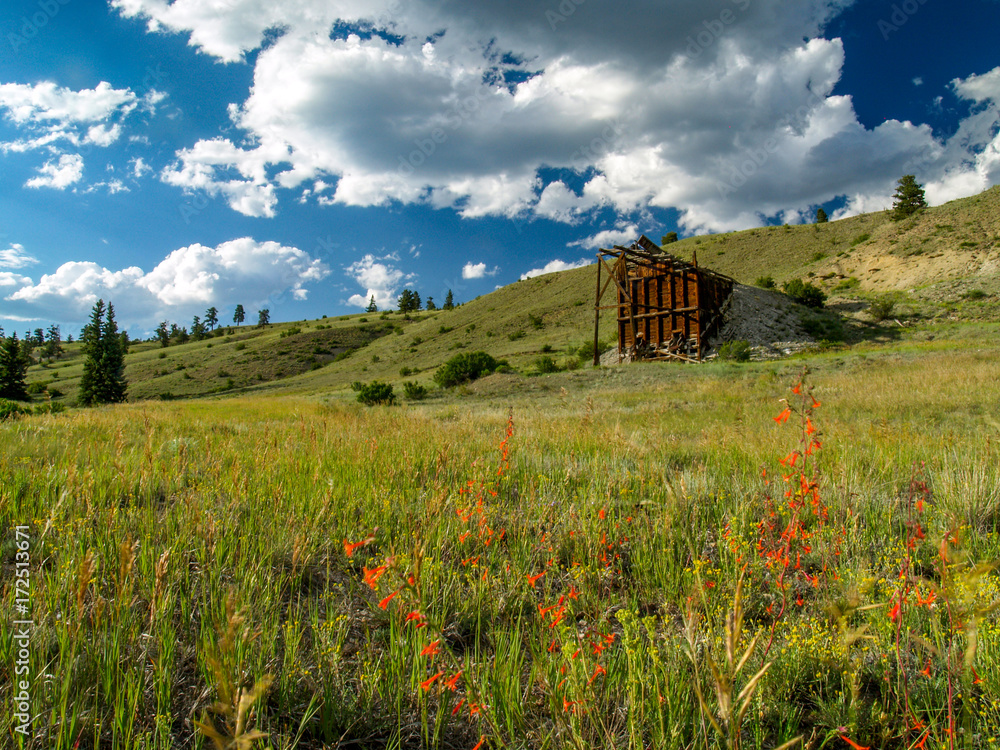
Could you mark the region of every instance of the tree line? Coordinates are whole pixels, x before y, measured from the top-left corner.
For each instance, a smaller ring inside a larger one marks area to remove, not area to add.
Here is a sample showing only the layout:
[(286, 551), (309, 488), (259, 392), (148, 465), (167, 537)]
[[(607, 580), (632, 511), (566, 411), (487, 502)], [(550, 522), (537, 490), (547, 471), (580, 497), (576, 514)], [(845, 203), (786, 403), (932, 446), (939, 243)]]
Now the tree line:
[[(426, 302), (422, 301), (418, 292), (405, 288), (397, 300), (397, 308), (400, 313), (420, 312), (422, 306), (426, 311), (435, 311), (439, 309), (431, 296), (427, 297)], [(449, 289), (440, 310), (452, 310), (456, 305), (454, 301), (453, 292)], [(378, 312), (378, 307), (373, 294), (365, 311), (369, 313)]]

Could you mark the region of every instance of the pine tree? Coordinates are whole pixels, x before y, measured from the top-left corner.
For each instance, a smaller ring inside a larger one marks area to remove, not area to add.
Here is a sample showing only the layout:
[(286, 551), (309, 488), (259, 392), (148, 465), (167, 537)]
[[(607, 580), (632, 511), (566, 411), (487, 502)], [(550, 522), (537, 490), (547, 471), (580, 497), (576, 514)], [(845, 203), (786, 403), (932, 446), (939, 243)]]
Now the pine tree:
[(218, 323), (218, 311), (216, 307), (212, 306), (206, 312), (204, 322), (209, 328), (213, 332), (215, 327)]
[(436, 305), (433, 300), (433, 297), (429, 296), (426, 301), (425, 308), (428, 311), (433, 311), (437, 309)]
[(369, 303), (364, 312), (370, 313), (378, 312), (378, 308), (373, 294), (370, 299)]
[(449, 289), (444, 302), (442, 306), (442, 310), (453, 310), (454, 306), (453, 294), (451, 289)]
[(170, 342), (170, 332), (168, 328), (168, 324), (166, 321), (162, 321), (158, 326), (156, 330), (156, 335), (162, 347), (168, 347)]
[(258, 319), (257, 328), (263, 328), (269, 325), (269, 317), (270, 315), (268, 307), (263, 309), (259, 310), (258, 315)]
[(916, 181), (914, 175), (905, 175), (899, 179), (894, 196), (892, 219), (897, 221), (905, 218), (927, 207), (923, 188)]
[(128, 348), (127, 336), (119, 332), (115, 318), (113, 305), (109, 303), (106, 310), (102, 299), (94, 307), (89, 324), (83, 329), (82, 338), (85, 360), (79, 388), (79, 403), (84, 406), (103, 403), (120, 403), (126, 400), (128, 386), (124, 374), (124, 358)]
[(238, 326), (242, 324), (245, 320), (245, 312), (243, 304), (237, 304), (235, 308), (233, 320)]
[(0, 398), (23, 401), (30, 401), (26, 386), (26, 372), (30, 363), (30, 359), (15, 332), (12, 336), (0, 339)]
[(817, 209), (817, 210), (815, 223), (819, 224), (828, 222), (828, 216), (824, 209), (821, 207)]

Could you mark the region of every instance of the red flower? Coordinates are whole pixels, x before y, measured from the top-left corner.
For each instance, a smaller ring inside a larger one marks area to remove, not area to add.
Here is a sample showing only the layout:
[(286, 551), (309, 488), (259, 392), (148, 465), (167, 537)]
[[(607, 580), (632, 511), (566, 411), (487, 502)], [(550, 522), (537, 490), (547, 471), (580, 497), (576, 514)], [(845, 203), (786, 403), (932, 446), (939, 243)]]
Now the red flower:
[(373, 534), (368, 536), (359, 542), (351, 543), (346, 540), (343, 540), (345, 553), (347, 557), (351, 557), (357, 548), (365, 546), (375, 541), (375, 536)]
[(424, 691), (428, 691), (433, 683), (444, 673), (440, 671), (434, 675), (421, 683), (421, 687)]
[(786, 423), (792, 413), (790, 408), (787, 407), (773, 420), (780, 424)]
[(528, 580), (532, 587), (534, 587), (538, 579), (539, 579), (545, 575), (544, 570), (543, 572), (533, 576), (527, 576), (527, 580)]
[(398, 589), (380, 601), (378, 606), (382, 609), (386, 609), (393, 598), (395, 598), (400, 592)]
[(870, 750), (870, 746), (862, 746), (848, 738), (840, 734), (840, 738), (846, 742), (855, 750)]
[(486, 737), (483, 734), (480, 739), (478, 743), (471, 749), (474, 750), (480, 750), (480, 748), (484, 745)]
[(440, 639), (434, 641), (428, 645), (422, 650), (420, 654), (421, 656), (434, 655), (440, 652)]
[(378, 580), (388, 569), (388, 565), (382, 565), (370, 570), (367, 567), (363, 567), (364, 578), (364, 582), (374, 590), (375, 589), (375, 585)]

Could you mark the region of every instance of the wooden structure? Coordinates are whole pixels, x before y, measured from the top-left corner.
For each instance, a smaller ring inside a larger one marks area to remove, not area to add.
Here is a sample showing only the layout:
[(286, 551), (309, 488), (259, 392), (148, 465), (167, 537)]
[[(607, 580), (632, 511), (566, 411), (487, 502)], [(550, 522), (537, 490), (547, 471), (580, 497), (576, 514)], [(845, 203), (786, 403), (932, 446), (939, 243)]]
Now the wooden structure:
[[(619, 361), (650, 360), (677, 360), (698, 362), (702, 360), (709, 338), (720, 324), (723, 306), (732, 291), (735, 280), (698, 266), (696, 257), (689, 263), (667, 253), (643, 235), (629, 247), (615, 246), (613, 250), (601, 249), (598, 254), (597, 295), (595, 305), (595, 365), (600, 362), (597, 344), (600, 311), (606, 309), (617, 309)], [(606, 292), (613, 282), (617, 292), (615, 304), (601, 304)], [(608, 276), (602, 286), (602, 268)]]

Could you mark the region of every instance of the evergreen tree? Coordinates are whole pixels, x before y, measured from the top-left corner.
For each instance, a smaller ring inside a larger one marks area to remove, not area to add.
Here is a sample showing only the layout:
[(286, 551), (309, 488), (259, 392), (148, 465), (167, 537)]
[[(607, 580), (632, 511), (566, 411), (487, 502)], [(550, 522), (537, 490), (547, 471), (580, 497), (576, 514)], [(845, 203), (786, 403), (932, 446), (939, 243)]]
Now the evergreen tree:
[(204, 321), (211, 331), (214, 331), (215, 326), (218, 324), (218, 311), (216, 307), (212, 306), (206, 312)]
[(374, 295), (372, 295), (369, 302), (367, 308), (366, 306), (365, 312), (369, 313), (373, 313), (379, 311), (375, 300)]
[(245, 312), (243, 304), (237, 304), (235, 308), (233, 320), (238, 326), (242, 324), (245, 320)]
[(815, 223), (819, 224), (828, 222), (828, 216), (824, 209), (821, 207), (817, 209), (817, 210)]
[(433, 311), (437, 309), (436, 305), (433, 300), (433, 297), (429, 296), (426, 301), (425, 308), (428, 311)]
[(674, 243), (678, 241), (678, 235), (676, 231), (672, 231), (661, 237), (661, 246)]
[(194, 315), (191, 331), (191, 339), (195, 341), (199, 341), (205, 338), (205, 324), (201, 322), (200, 317), (196, 315)]
[(454, 309), (454, 305), (453, 294), (451, 289), (449, 289), (444, 302), (442, 306), (442, 310), (450, 310)]
[(923, 188), (916, 181), (914, 175), (905, 175), (899, 179), (894, 196), (892, 219), (897, 221), (905, 218), (927, 207)]
[(156, 330), (156, 335), (162, 347), (168, 347), (170, 342), (170, 333), (167, 322), (163, 321), (158, 326)]
[(269, 325), (269, 309), (265, 308), (258, 311), (258, 319), (257, 328), (263, 328)]
[(30, 401), (26, 386), (26, 372), (30, 363), (30, 359), (15, 332), (12, 336), (0, 339), (0, 398), (22, 401)]
[(83, 329), (82, 338), (85, 360), (79, 388), (79, 403), (84, 406), (103, 403), (119, 403), (125, 401), (127, 394), (127, 382), (124, 376), (124, 359), (128, 346), (128, 339), (118, 331), (113, 305), (109, 303), (106, 309), (102, 299), (94, 307), (89, 324)]
[(45, 343), (43, 347), (43, 353), (51, 363), (53, 358), (57, 358), (63, 351), (61, 344), (61, 335), (59, 325), (51, 324), (47, 330)]

